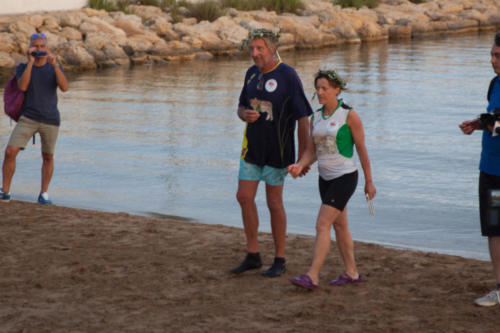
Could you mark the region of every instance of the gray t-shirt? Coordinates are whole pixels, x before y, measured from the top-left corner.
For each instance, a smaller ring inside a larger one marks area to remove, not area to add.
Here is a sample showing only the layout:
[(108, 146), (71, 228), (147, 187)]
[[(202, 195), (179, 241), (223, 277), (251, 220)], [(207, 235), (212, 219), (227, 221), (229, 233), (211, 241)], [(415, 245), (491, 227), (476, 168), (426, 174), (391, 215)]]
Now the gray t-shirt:
[[(60, 115), (57, 106), (58, 101), (57, 94), (57, 87), (56, 74), (52, 65), (48, 63), (40, 67), (34, 66), (32, 68), (31, 78), (27, 91), (26, 89), (21, 115), (35, 121), (47, 124), (59, 126), (60, 124)], [(19, 64), (16, 69), (16, 74), (18, 81), (21, 77), (28, 64)]]

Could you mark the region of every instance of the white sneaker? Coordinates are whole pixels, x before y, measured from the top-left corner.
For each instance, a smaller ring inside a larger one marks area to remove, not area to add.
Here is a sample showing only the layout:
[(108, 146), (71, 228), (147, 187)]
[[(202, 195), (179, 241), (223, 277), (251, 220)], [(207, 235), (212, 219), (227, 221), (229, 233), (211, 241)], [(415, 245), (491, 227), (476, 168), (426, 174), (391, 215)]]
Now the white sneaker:
[(483, 307), (493, 306), (500, 303), (500, 291), (498, 290), (494, 290), (482, 297), (475, 299), (475, 304), (479, 306), (485, 306)]

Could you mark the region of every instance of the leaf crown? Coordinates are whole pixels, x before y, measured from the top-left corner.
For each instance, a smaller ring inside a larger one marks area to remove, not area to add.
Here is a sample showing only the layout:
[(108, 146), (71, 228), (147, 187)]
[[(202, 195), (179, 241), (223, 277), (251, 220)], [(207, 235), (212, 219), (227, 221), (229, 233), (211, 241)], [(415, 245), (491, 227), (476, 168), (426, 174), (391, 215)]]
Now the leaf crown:
[(315, 81), (320, 78), (325, 78), (330, 81), (336, 84), (340, 87), (341, 90), (345, 90), (347, 85), (347, 82), (334, 70), (319, 70), (315, 75)]
[(241, 48), (243, 49), (248, 47), (251, 41), (252, 41), (258, 38), (265, 38), (270, 39), (273, 43), (278, 44), (280, 36), (280, 32), (274, 33), (272, 30), (260, 28), (261, 29), (253, 29), (249, 31), (248, 37), (244, 40), (243, 40)]

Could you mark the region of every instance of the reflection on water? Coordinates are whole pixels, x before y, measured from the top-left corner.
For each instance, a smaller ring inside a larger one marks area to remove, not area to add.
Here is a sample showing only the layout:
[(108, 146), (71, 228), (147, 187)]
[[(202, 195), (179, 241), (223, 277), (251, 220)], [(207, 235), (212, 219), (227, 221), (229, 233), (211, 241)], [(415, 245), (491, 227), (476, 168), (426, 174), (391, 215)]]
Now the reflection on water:
[[(363, 178), (349, 206), (350, 226), (355, 239), (391, 245), (487, 259), (486, 241), (479, 234), (476, 188), (481, 135), (463, 136), (457, 126), (463, 120), (472, 118), (485, 110), (487, 85), (493, 74), (488, 60), (492, 34), (484, 34), (423, 41), (387, 42), (344, 46), (332, 49), (283, 53), (284, 60), (295, 68), (301, 77), (308, 96), (313, 94), (313, 75), (321, 67), (336, 68), (348, 78), (348, 90), (342, 96), (362, 116), (378, 194), (375, 200), (375, 218), (370, 219), (363, 194)], [(85, 208), (146, 214), (185, 216), (208, 223), (241, 226), (240, 210), (235, 199), (239, 153), (244, 125), (236, 116), (237, 102), (246, 69), (252, 62), (248, 59), (223, 59), (131, 68), (118, 68), (79, 74), (69, 74), (71, 90), (61, 95), (62, 125), (56, 153), (56, 168), (50, 191), (56, 204)], [(297, 180), (288, 179), (285, 188), (285, 201), (290, 232), (313, 235), (319, 200), (317, 192), (317, 173), (314, 168), (307, 177)], [(35, 201), (39, 190), (40, 153), (38, 145), (20, 154), (12, 191), (15, 199)], [(262, 231), (270, 231), (263, 188), (257, 194)], [(3, 150), (11, 130), (7, 117), (2, 117), (0, 124), (0, 143)]]

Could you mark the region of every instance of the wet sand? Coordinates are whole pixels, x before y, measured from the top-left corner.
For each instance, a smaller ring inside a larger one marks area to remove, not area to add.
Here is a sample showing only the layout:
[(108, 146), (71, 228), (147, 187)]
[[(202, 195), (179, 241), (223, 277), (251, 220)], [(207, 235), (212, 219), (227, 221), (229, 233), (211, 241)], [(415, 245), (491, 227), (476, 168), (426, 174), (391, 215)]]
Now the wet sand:
[(312, 292), (300, 289), (289, 283), (289, 279), (306, 271), (310, 262), (314, 238), (291, 235), (287, 238), (287, 273), (279, 278), (264, 278), (259, 274), (273, 261), (273, 242), (270, 234), (260, 233), (261, 251), (265, 265), (262, 269), (235, 276), (229, 273), (230, 268), (239, 264), (245, 254), (245, 241), (242, 229), (217, 225), (206, 225), (167, 218), (135, 216), (123, 213), (108, 213), (55, 206), (45, 207), (30, 203), (14, 201), (0, 204), (0, 332), (304, 332), (500, 332), (500, 307), (480, 308), (473, 305), (473, 299), (490, 291), (495, 283), (489, 262), (431, 253), (391, 249), (376, 245), (356, 242), (355, 249), (359, 270), (368, 282), (362, 284), (342, 287), (329, 287), (328, 282), (343, 270), (335, 243), (321, 275), (321, 288)]

